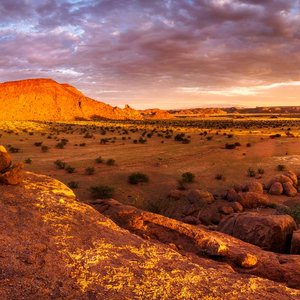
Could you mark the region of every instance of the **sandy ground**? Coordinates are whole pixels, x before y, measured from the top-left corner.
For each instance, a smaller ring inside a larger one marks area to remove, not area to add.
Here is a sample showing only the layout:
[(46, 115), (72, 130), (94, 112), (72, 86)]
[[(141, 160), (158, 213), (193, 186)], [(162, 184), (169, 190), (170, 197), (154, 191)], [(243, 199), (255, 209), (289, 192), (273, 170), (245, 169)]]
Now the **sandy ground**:
[[(176, 188), (178, 180), (183, 172), (193, 172), (196, 176), (196, 182), (190, 186), (208, 190), (217, 195), (221, 195), (235, 183), (245, 183), (252, 179), (247, 176), (247, 168), (264, 169), (264, 173), (259, 180), (264, 183), (273, 175), (280, 172), (276, 170), (277, 165), (284, 165), (288, 169), (300, 172), (300, 140), (297, 136), (300, 132), (299, 127), (291, 128), (291, 132), (297, 137), (287, 137), (285, 133), (287, 128), (265, 128), (252, 130), (251, 134), (248, 129), (222, 130), (216, 135), (217, 130), (213, 130), (207, 135), (212, 137), (212, 141), (199, 134), (205, 130), (196, 128), (190, 129), (177, 127), (175, 130), (191, 136), (191, 143), (185, 144), (159, 136), (155, 133), (152, 138), (148, 138), (146, 144), (134, 144), (133, 140), (138, 139), (145, 130), (149, 133), (153, 129), (152, 125), (142, 126), (99, 123), (94, 123), (58, 124), (43, 124), (27, 122), (17, 123), (1, 122), (0, 126), (2, 135), (0, 139), (1, 144), (20, 148), (20, 152), (12, 154), (14, 161), (23, 161), (28, 158), (32, 159), (32, 164), (24, 164), (27, 170), (48, 175), (57, 178), (67, 184), (71, 181), (79, 182), (79, 187), (74, 190), (80, 200), (85, 201), (90, 199), (89, 187), (99, 184), (105, 184), (115, 188), (115, 198), (122, 202), (131, 204), (146, 209), (152, 204), (165, 200), (170, 190)], [(135, 186), (128, 183), (128, 175), (138, 171), (148, 174), (150, 183)], [(58, 170), (54, 164), (57, 158), (76, 168), (75, 173), (70, 174), (63, 170)], [(104, 163), (98, 164), (94, 161), (99, 155), (105, 160), (112, 158), (116, 161), (116, 166), (109, 166)], [(64, 138), (70, 140), (63, 150), (55, 147), (59, 140)], [(40, 147), (33, 146), (35, 142), (41, 142), (50, 147), (48, 152), (43, 153)], [(238, 142), (242, 145), (233, 150), (224, 149), (225, 144)], [(115, 132), (108, 132), (104, 135), (100, 134), (100, 126), (115, 128)], [(100, 144), (100, 139), (116, 137), (115, 143)], [(136, 132), (131, 132), (127, 135), (122, 135), (123, 128), (141, 128)], [(85, 175), (85, 167), (95, 167), (95, 175)], [(86, 129), (89, 133), (93, 133), (94, 138), (84, 138), (81, 131)], [(282, 137), (274, 139), (269, 138), (269, 134), (280, 133)], [(225, 178), (221, 180), (215, 179), (216, 174), (220, 174)], [(233, 134), (232, 139), (225, 136), (224, 132)], [(76, 146), (76, 144), (87, 143), (84, 147)], [(51, 132), (53, 136), (52, 140), (47, 137)], [(25, 128), (29, 132), (22, 132)], [(245, 145), (251, 143), (250, 148)]]

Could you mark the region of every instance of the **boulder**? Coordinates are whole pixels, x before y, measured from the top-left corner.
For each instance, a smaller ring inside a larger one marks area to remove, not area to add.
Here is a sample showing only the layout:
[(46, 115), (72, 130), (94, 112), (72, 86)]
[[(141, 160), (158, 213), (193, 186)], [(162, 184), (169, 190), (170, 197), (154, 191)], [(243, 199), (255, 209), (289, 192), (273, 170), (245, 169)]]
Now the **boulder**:
[(291, 182), (287, 182), (283, 183), (283, 189), (285, 194), (290, 197), (295, 197), (297, 194), (297, 190), (293, 185)]
[(212, 194), (206, 191), (204, 191), (197, 189), (193, 189), (186, 192), (186, 198), (191, 204), (200, 202), (204, 204), (209, 204), (213, 202), (214, 200), (214, 198)]
[(263, 186), (260, 182), (256, 181), (252, 181), (254, 182), (249, 182), (246, 186), (246, 191), (251, 192), (253, 192), (263, 194)]
[(223, 205), (219, 207), (218, 210), (220, 213), (227, 215), (234, 213), (234, 208), (233, 210), (232, 206), (228, 205)]
[(9, 185), (16, 185), (20, 183), (21, 183), (23, 175), (23, 163), (17, 163), (17, 164), (8, 169), (5, 173), (1, 174), (0, 175), (0, 183), (6, 184)]
[(243, 206), (238, 202), (233, 202), (231, 205), (235, 213), (236, 212), (242, 212), (243, 210)]
[(0, 151), (0, 172), (4, 172), (6, 170), (11, 166), (12, 162), (11, 156), (9, 154), (3, 146), (1, 146)]
[(295, 231), (294, 230), (292, 237), (291, 245), (291, 249), (290, 253), (292, 254), (296, 254), (300, 255), (300, 229)]
[(269, 190), (269, 194), (274, 195), (281, 195), (283, 192), (283, 185), (279, 182), (274, 182), (271, 186)]
[(244, 192), (239, 192), (240, 197), (238, 200), (239, 203), (245, 208), (249, 208), (249, 209), (253, 208), (262, 207), (266, 207), (270, 205), (272, 203), (271, 202), (267, 195), (262, 194), (260, 193), (252, 192), (248, 192), (242, 193)]
[(232, 188), (228, 190), (227, 193), (226, 197), (227, 201), (231, 202), (235, 202), (239, 201), (240, 197), (240, 196), (237, 191), (233, 188)]
[(247, 212), (229, 216), (220, 222), (218, 230), (224, 233), (231, 235), (244, 241), (258, 246), (265, 250), (281, 253), (290, 253), (289, 245), (293, 231), (296, 229), (296, 224), (292, 217), (288, 215), (261, 215), (257, 213)]
[(293, 182), (291, 178), (285, 175), (277, 175), (275, 176), (271, 179), (267, 185), (267, 189), (271, 189), (270, 188), (275, 182), (279, 182), (283, 184), (283, 183), (290, 182), (293, 184)]
[(197, 217), (191, 216), (187, 216), (182, 218), (182, 222), (187, 223), (193, 225), (198, 225), (200, 223), (199, 219), (195, 218)]
[(296, 174), (292, 171), (288, 171), (283, 174), (291, 179), (294, 186), (297, 186), (298, 182), (298, 178)]
[(174, 189), (173, 191), (172, 189), (168, 196), (169, 198), (174, 200), (178, 200), (183, 196), (183, 192), (177, 189)]

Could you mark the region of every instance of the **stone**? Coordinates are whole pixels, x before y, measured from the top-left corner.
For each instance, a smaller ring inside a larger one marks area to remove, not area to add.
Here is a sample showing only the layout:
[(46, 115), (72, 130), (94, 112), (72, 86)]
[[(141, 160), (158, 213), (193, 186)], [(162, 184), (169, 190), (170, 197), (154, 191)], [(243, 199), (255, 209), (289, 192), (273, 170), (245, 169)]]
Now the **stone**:
[(17, 185), (21, 183), (22, 182), (23, 174), (23, 163), (17, 163), (5, 172), (6, 173), (0, 174), (0, 183), (6, 184), (9, 185)]
[(257, 213), (249, 212), (237, 214), (228, 216), (228, 217), (220, 222), (218, 229), (222, 232), (231, 235), (244, 241), (258, 246), (265, 250), (281, 253), (289, 253), (290, 249), (287, 248), (293, 232), (297, 227), (295, 222), (291, 216), (287, 215), (261, 215)]
[(266, 189), (270, 189), (270, 187), (274, 184), (272, 183), (278, 182), (283, 183), (281, 184), (288, 182), (289, 182), (293, 183), (292, 179), (290, 177), (283, 175), (277, 175), (273, 177), (269, 182), (266, 187), (268, 188)]
[(11, 166), (12, 162), (11, 156), (9, 154), (3, 146), (1, 146), (0, 151), (0, 172), (4, 172), (6, 170)]
[(269, 194), (274, 195), (281, 195), (283, 192), (283, 185), (279, 182), (274, 182), (271, 186), (269, 190)]
[(233, 202), (231, 205), (235, 213), (236, 212), (242, 212), (244, 210), (242, 205), (238, 202)]
[(290, 253), (293, 254), (295, 254), (300, 255), (300, 229), (295, 231), (294, 230), (292, 237), (291, 245), (291, 249)]
[(267, 195), (261, 194), (262, 193), (251, 192), (247, 192), (241, 193), (240, 191), (239, 196), (240, 194), (240, 199), (237, 201), (245, 208), (249, 208), (266, 207), (270, 205), (272, 203), (271, 202)]
[(213, 202), (214, 200), (214, 198), (212, 194), (206, 191), (204, 191), (197, 189), (192, 189), (187, 192), (186, 197), (187, 199), (191, 204), (200, 202), (204, 204), (209, 204)]
[(232, 206), (228, 205), (223, 205), (219, 207), (218, 210), (219, 212), (223, 214), (228, 215), (232, 213), (234, 213), (234, 208), (233, 210)]
[(263, 186), (260, 182), (256, 181), (252, 181), (254, 182), (249, 182), (246, 186), (246, 191), (251, 192), (253, 192), (263, 194)]
[(199, 219), (195, 218), (197, 217), (191, 216), (187, 216), (182, 218), (182, 222), (194, 225), (198, 225), (200, 223)]
[(283, 189), (285, 194), (290, 197), (294, 197), (297, 196), (297, 190), (293, 185), (291, 182), (287, 182), (283, 183)]
[(292, 171), (288, 171), (283, 174), (288, 177), (292, 180), (294, 186), (297, 186), (298, 182), (298, 178), (296, 174), (297, 173), (295, 173)]
[(226, 197), (227, 201), (232, 202), (236, 202), (240, 199), (240, 195), (238, 193), (235, 189), (232, 188), (228, 190), (227, 193)]
[(245, 268), (247, 269), (252, 268), (256, 266), (258, 262), (258, 257), (252, 254), (246, 253), (245, 254), (241, 254), (237, 259), (237, 263), (240, 267)]

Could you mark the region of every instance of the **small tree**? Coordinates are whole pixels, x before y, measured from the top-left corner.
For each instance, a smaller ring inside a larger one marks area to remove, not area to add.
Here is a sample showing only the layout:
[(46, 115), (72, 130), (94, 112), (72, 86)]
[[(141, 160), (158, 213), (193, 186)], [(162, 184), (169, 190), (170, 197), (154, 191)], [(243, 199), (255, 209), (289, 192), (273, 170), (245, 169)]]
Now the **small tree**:
[(132, 184), (146, 183), (149, 182), (149, 178), (146, 174), (139, 172), (135, 172), (137, 173), (132, 173), (128, 178), (129, 183)]
[(90, 190), (91, 196), (95, 199), (103, 199), (112, 198), (114, 194), (114, 188), (106, 185), (97, 185), (99, 186), (94, 186), (90, 188)]

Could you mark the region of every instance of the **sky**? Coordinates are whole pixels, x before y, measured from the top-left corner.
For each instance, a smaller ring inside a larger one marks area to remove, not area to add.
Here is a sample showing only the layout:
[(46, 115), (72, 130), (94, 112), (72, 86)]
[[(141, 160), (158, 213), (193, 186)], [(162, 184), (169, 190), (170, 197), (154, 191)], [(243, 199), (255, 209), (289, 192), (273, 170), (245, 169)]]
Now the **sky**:
[(240, 106), (300, 105), (300, 0), (0, 0), (0, 82), (30, 78), (51, 78), (61, 83), (66, 82), (76, 87), (90, 97), (114, 105), (122, 107), (127, 104), (139, 109), (146, 108), (160, 108), (167, 109), (197, 107)]

